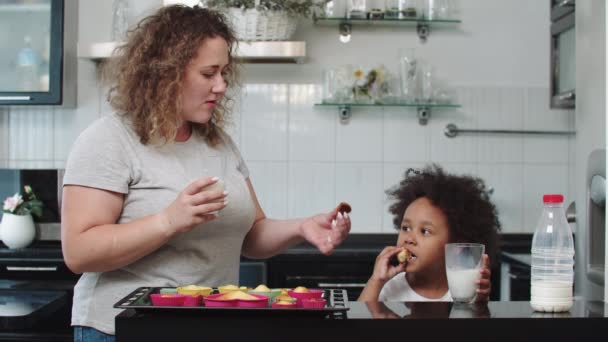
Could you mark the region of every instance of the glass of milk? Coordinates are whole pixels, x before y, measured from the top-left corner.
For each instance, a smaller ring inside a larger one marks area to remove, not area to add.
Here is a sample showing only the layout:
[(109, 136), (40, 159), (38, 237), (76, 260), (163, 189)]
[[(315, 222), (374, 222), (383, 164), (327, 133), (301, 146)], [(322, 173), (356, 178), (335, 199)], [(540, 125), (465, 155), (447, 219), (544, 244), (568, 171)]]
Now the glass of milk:
[(482, 257), (485, 252), (485, 247), (483, 244), (471, 243), (448, 243), (445, 247), (446, 269), (449, 289), (454, 303), (471, 303), (475, 297), (477, 288), (476, 281), (481, 277), (480, 270), (482, 266)]

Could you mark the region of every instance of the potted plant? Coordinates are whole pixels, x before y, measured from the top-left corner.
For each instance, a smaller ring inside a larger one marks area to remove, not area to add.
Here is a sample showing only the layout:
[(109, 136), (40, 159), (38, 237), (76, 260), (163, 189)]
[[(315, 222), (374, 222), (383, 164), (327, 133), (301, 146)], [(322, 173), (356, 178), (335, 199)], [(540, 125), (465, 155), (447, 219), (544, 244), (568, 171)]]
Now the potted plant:
[(16, 249), (26, 247), (32, 242), (35, 237), (35, 226), (32, 218), (32, 214), (38, 217), (42, 216), (43, 203), (38, 199), (30, 186), (26, 185), (24, 188), (24, 196), (18, 193), (5, 199), (3, 206), (3, 214), (0, 226), (0, 237), (6, 246), (12, 249)]
[(206, 5), (210, 8), (225, 10), (234, 30), (239, 40), (246, 41), (266, 41), (287, 40), (294, 34), (297, 24), (297, 19), (301, 17), (306, 17), (310, 16), (313, 10), (321, 8), (328, 0), (207, 0)]

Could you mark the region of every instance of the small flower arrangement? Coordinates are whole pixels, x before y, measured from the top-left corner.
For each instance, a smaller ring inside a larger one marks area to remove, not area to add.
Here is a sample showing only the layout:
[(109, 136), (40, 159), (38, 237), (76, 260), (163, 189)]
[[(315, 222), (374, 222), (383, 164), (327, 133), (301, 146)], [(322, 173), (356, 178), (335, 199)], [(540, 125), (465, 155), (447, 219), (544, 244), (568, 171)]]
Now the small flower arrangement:
[(353, 96), (357, 102), (363, 102), (382, 99), (381, 98), (389, 92), (389, 86), (386, 77), (387, 73), (383, 66), (376, 68), (370, 69), (365, 76), (363, 71), (360, 69), (354, 70), (354, 84), (352, 87)]
[(328, 0), (260, 0), (258, 6), (256, 7), (255, 0), (207, 0), (206, 5), (210, 8), (239, 8), (243, 10), (256, 8), (256, 9), (262, 12), (267, 11), (285, 11), (289, 16), (296, 17), (308, 17), (314, 9), (321, 9)]
[(37, 217), (41, 217), (42, 215), (43, 204), (36, 196), (32, 189), (30, 185), (24, 185), (24, 195), (17, 193), (14, 195), (6, 198), (3, 204), (3, 212), (18, 215), (22, 215), (20, 216), (31, 214)]

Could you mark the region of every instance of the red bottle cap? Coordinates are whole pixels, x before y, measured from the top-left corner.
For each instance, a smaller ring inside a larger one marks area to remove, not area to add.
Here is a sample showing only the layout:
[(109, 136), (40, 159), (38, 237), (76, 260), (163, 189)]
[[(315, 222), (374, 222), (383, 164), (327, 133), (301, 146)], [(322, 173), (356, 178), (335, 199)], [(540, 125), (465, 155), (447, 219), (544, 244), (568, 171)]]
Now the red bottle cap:
[(545, 194), (543, 197), (543, 203), (563, 203), (564, 199), (563, 195), (559, 194)]

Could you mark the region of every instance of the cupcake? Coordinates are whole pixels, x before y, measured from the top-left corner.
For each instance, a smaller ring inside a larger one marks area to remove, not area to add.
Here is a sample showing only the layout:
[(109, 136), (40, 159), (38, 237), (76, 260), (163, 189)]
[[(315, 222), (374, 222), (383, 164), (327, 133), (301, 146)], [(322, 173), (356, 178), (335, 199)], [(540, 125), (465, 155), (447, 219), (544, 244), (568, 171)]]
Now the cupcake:
[(178, 292), (176, 288), (161, 288), (159, 291), (160, 294), (178, 294)]
[(260, 285), (247, 293), (251, 294), (255, 294), (262, 295), (268, 297), (268, 303), (269, 305), (273, 302), (275, 297), (282, 293), (280, 289), (271, 289), (264, 285)]
[(294, 302), (296, 301), (289, 302), (291, 301), (285, 301), (281, 300), (272, 303), (272, 308), (286, 309), (289, 308), (296, 308), (297, 306), (298, 305)]
[(177, 287), (177, 293), (186, 295), (197, 296), (201, 295), (204, 296), (208, 295), (212, 292), (212, 288), (210, 287), (199, 286), (193, 285), (189, 285), (187, 286)]
[(227, 293), (235, 291), (248, 292), (249, 290), (247, 287), (243, 286), (239, 287), (235, 285), (230, 284), (228, 285), (219, 286), (218, 289), (219, 293)]

